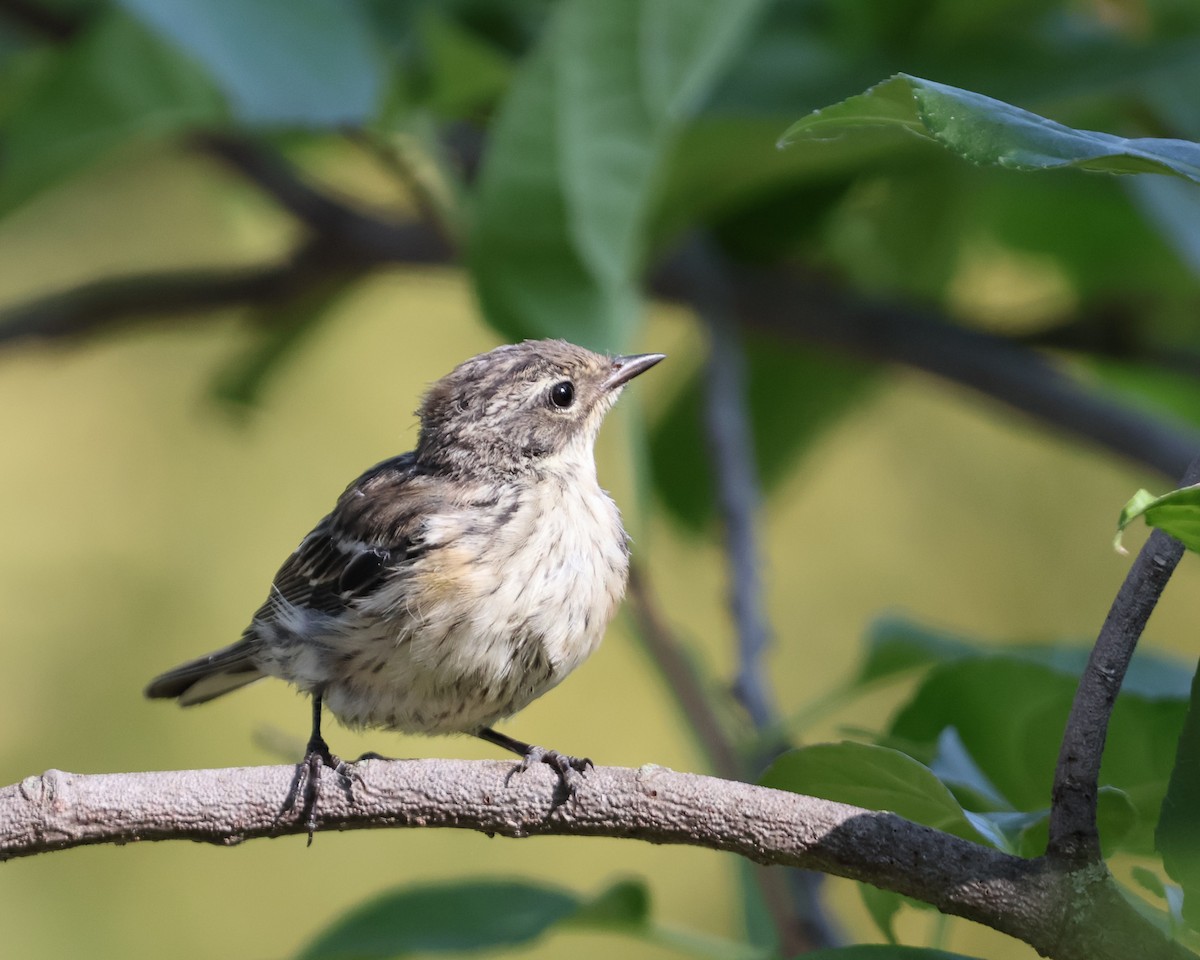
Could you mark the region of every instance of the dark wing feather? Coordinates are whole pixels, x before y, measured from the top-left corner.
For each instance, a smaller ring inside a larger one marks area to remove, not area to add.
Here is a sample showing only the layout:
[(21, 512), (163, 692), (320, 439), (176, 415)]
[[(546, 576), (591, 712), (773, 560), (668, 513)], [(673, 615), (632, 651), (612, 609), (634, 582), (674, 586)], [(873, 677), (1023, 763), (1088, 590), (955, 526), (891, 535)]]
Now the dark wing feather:
[(411, 453), (384, 462), (367, 471), (346, 489), (332, 512), (319, 523), (276, 574), (269, 600), (260, 608), (241, 640), (229, 647), (175, 668), (153, 680), (146, 690), (147, 697), (177, 698), (182, 706), (205, 702), (264, 676), (257, 659), (259, 627), (276, 619), (285, 603), (337, 617), (357, 600), (367, 596), (421, 552), (422, 519), (436, 506), (438, 485), (420, 472)]
[(271, 596), (255, 616), (255, 621), (273, 620), (284, 603), (332, 616), (343, 614), (354, 602), (367, 597), (406, 562), (412, 560), (420, 551), (421, 520), (431, 506), (431, 484), (419, 470), (411, 453), (382, 462), (366, 472), (346, 489), (332, 512), (322, 520), (281, 567), (274, 579)]

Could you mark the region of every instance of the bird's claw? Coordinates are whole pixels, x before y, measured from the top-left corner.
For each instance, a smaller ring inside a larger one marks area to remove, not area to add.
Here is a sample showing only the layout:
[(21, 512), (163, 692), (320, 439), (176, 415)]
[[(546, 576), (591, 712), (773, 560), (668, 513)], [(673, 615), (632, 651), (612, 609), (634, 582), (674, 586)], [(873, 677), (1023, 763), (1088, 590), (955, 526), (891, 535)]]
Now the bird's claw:
[(567, 755), (554, 750), (531, 745), (524, 755), (522, 761), (514, 772), (524, 772), (537, 763), (544, 763), (558, 773), (562, 787), (567, 798), (574, 796), (583, 784), (586, 771), (595, 767), (590, 758), (579, 758)]
[(285, 803), (285, 811), (293, 808), (303, 795), (303, 806), (306, 811), (305, 824), (307, 831), (307, 846), (311, 846), (318, 824), (317, 816), (319, 801), (321, 773), (323, 766), (332, 769), (340, 778), (342, 787), (352, 795), (355, 782), (362, 783), (362, 775), (349, 764), (332, 754), (324, 739), (309, 740), (304, 757), (300, 763), (291, 789)]

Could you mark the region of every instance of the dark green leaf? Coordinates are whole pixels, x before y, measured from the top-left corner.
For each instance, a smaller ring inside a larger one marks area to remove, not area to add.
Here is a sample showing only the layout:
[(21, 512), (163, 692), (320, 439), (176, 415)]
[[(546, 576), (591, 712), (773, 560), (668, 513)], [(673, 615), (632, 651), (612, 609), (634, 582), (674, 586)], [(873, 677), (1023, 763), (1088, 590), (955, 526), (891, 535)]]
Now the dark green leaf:
[(1139, 490), (1123, 509), (1118, 521), (1118, 531), (1114, 539), (1114, 547), (1122, 549), (1120, 545), (1122, 532), (1135, 519), (1142, 517), (1149, 526), (1160, 529), (1181, 541), (1190, 550), (1200, 553), (1200, 484), (1178, 489), (1157, 498), (1146, 490)]
[[(980, 814), (968, 814), (974, 823), (980, 819), (985, 820), (1004, 835), (1008, 851), (1027, 858), (1038, 857), (1045, 853), (1048, 839), (1049, 808), (1021, 813), (992, 812)], [(1110, 786), (1101, 786), (1098, 795), (1097, 823), (1100, 836), (1103, 855), (1107, 857), (1119, 849), (1130, 845), (1130, 835), (1139, 823), (1139, 815), (1130, 798), (1125, 792)]]
[[(909, 703), (897, 715), (889, 735), (932, 751), (944, 729), (953, 727), (978, 768), (1017, 811), (1036, 812), (1046, 808), (1061, 735), (1077, 683), (1074, 677), (1052, 667), (1014, 656), (994, 654), (934, 666)], [(1171, 750), (1183, 721), (1184, 703), (1163, 696), (1143, 697), (1126, 691), (1119, 697), (1113, 713), (1101, 775), (1102, 783), (1122, 790), (1137, 811), (1137, 821), (1122, 842), (1123, 847), (1145, 853), (1150, 849), (1150, 829), (1155, 820), (1171, 766)]]
[(876, 926), (891, 945), (895, 945), (897, 941), (894, 928), (894, 921), (904, 902), (904, 898), (899, 894), (881, 889), (865, 883), (859, 883), (858, 887), (861, 899)]
[(758, 865), (744, 858), (737, 858), (738, 891), (742, 917), (742, 934), (751, 945), (758, 948), (768, 956), (777, 956), (779, 936), (765, 898)]
[(323, 932), (299, 954), (301, 960), (373, 960), (421, 952), (465, 951), (516, 945), (534, 940), (550, 927), (572, 915), (581, 904), (574, 894), (515, 881), (478, 881), (393, 891), (356, 909)]
[(130, 18), (115, 12), (100, 16), (59, 58), (15, 107), (4, 128), (4, 151), (0, 161), (0, 213), (6, 212), (39, 192), (91, 164), (125, 141), (167, 137), (193, 124), (218, 122), (225, 114), (220, 99), (202, 72), (172, 51)]
[(485, 881), (477, 880), (395, 890), (349, 913), (318, 936), (299, 956), (299, 960), (375, 960), (433, 953), (455, 953), (501, 949), (529, 943), (554, 928), (591, 930), (619, 934), (709, 960), (764, 960), (766, 954), (761, 948), (655, 924), (650, 917), (650, 896), (641, 881), (619, 881), (590, 900), (560, 889), (519, 881)]
[(628, 931), (648, 925), (650, 918), (650, 895), (644, 884), (639, 881), (627, 880), (616, 883), (589, 902), (582, 903), (579, 908), (568, 920), (571, 926), (603, 930)]
[(714, 0), (609, 0), (564, 0), (554, 13), (539, 46), (520, 71), (496, 121), (479, 184), (479, 202), (471, 259), (478, 293), (490, 321), (509, 336), (562, 334), (586, 345), (614, 350), (630, 339), (639, 306), (636, 283), (645, 253), (645, 222), (656, 179), (675, 134), (720, 75), (725, 62), (736, 49), (760, 3), (729, 4)]
[(317, 937), (300, 955), (301, 960), (371, 960), (423, 953), (459, 952), (513, 946), (530, 942), (558, 923), (641, 935), (648, 921), (648, 894), (639, 882), (622, 881), (588, 901), (568, 891), (513, 880), (509, 881), (469, 881), (392, 891), (349, 913)]
[(1158, 874), (1145, 867), (1135, 865), (1132, 870), (1132, 877), (1139, 886), (1165, 902), (1169, 928), (1172, 934), (1177, 936), (1188, 927), (1183, 917), (1183, 908), (1184, 898), (1182, 888), (1175, 884), (1164, 883)]
[(513, 63), (502, 52), (436, 9), (427, 6), (421, 20), (421, 30), (430, 61), (430, 87), (428, 100), (431, 107), (444, 116), (459, 116), (471, 113), (496, 100), (507, 87), (513, 72)]
[(954, 727), (948, 726), (938, 735), (936, 752), (930, 765), (931, 771), (952, 790), (961, 803), (971, 811), (1011, 811), (1011, 805), (990, 781), (970, 755)]
[(857, 128), (892, 127), (932, 140), (973, 163), (1027, 170), (1073, 167), (1108, 173), (1169, 173), (1200, 183), (1200, 144), (1176, 139), (1127, 139), (1100, 132), (1074, 129), (1005, 103), (976, 93), (899, 73), (862, 94), (809, 115), (789, 128), (782, 139), (785, 144), (833, 139)]
[(999, 848), (1023, 857), (1036, 857), (1045, 852), (1049, 809), (1023, 812), (1009, 811), (996, 811), (967, 814), (972, 822), (986, 835), (999, 838), (994, 844)]
[(1166, 891), (1164, 881), (1155, 873), (1144, 866), (1133, 866), (1132, 871), (1132, 877), (1144, 890), (1161, 899), (1165, 899)]
[[(782, 345), (776, 341), (750, 337), (745, 340), (747, 397), (759, 480), (766, 491), (783, 479), (799, 457), (829, 426), (868, 395), (877, 380), (874, 369), (814, 350)], [(656, 491), (673, 514), (690, 528), (699, 529), (714, 515), (713, 486), (709, 452), (703, 428), (704, 372), (695, 373), (651, 430), (651, 468)]]
[(213, 389), (216, 396), (244, 412), (257, 404), (272, 375), (309, 340), (323, 322), (330, 317), (335, 306), (353, 285), (357, 278), (351, 277), (315, 283), (298, 298), (257, 312), (254, 325), (263, 331), (259, 340), (217, 376)]
[(924, 765), (899, 751), (880, 746), (844, 741), (840, 743), (819, 744), (790, 751), (778, 758), (766, 771), (760, 782), (766, 786), (877, 810), (890, 811), (908, 819), (977, 842), (983, 842), (984, 838), (969, 821), (961, 806), (944, 784)]
[(1167, 874), (1183, 888), (1183, 916), (1192, 927), (1200, 930), (1200, 670), (1192, 686), (1191, 698), (1182, 732), (1179, 737), (1176, 756), (1155, 834), (1155, 846), (1161, 854)]
[(226, 93), (236, 114), (247, 123), (323, 127), (365, 123), (373, 115), (382, 95), (384, 73), (364, 12), (355, 0), (224, 0), (118, 0), (127, 9), (204, 65)]

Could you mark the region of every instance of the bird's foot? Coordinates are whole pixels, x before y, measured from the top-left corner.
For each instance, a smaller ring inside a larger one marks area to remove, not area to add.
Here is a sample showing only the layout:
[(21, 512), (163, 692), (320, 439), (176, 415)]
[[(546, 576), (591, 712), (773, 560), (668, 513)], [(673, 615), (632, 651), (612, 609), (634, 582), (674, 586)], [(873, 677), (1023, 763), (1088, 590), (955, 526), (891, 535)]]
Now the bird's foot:
[(307, 845), (311, 846), (318, 824), (317, 817), (319, 802), (321, 773), (323, 766), (332, 769), (340, 778), (342, 787), (352, 796), (354, 783), (362, 780), (361, 775), (350, 765), (332, 753), (323, 738), (315, 737), (308, 742), (305, 755), (299, 765), (288, 796), (285, 802), (285, 810), (293, 809), (302, 796), (308, 838)]
[(588, 758), (576, 758), (551, 749), (530, 745), (525, 752), (521, 763), (514, 772), (524, 772), (537, 763), (545, 763), (558, 773), (563, 793), (563, 800), (568, 799), (576, 794), (584, 782), (584, 775), (589, 768), (594, 768), (593, 762)]

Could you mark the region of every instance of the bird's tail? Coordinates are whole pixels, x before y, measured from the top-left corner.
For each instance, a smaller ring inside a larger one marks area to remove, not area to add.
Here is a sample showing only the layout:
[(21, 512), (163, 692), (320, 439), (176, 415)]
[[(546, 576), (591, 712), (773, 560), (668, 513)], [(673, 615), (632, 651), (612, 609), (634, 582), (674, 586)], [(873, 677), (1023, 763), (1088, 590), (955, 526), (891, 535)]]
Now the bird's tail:
[(177, 699), (181, 706), (190, 706), (208, 701), (260, 679), (264, 674), (253, 661), (255, 644), (242, 640), (234, 644), (203, 657), (183, 664), (156, 677), (145, 689), (145, 695), (149, 698)]

